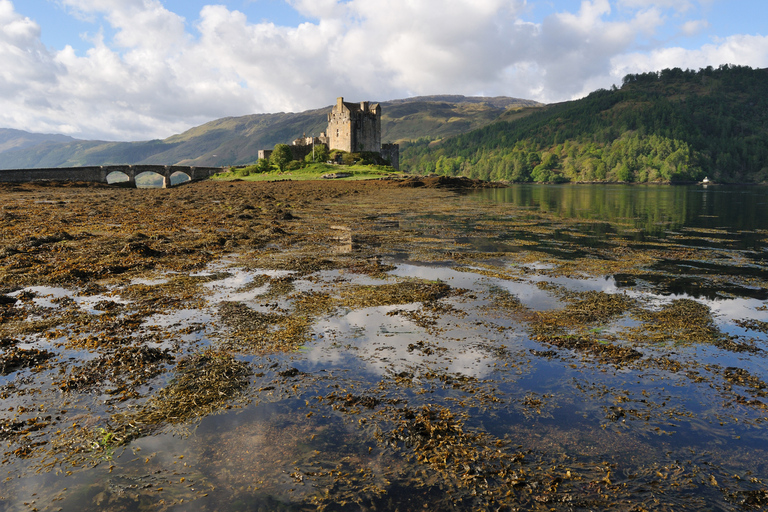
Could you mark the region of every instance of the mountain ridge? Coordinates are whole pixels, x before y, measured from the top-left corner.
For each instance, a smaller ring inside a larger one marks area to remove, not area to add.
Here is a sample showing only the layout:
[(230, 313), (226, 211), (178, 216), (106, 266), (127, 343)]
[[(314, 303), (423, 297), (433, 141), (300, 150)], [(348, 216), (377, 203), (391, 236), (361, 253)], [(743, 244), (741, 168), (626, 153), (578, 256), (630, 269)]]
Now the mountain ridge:
[[(296, 113), (271, 113), (219, 118), (171, 136), (166, 139), (134, 142), (111, 142), (56, 138), (60, 136), (20, 132), (18, 140), (37, 141), (37, 143), (25, 142), (5, 150), (0, 149), (0, 169), (123, 164), (151, 164), (217, 166), (242, 164), (255, 162), (259, 149), (271, 149), (276, 143), (287, 143), (303, 135), (318, 134), (326, 129), (326, 116), (332, 106)], [(451, 136), (484, 126), (496, 120), (509, 108), (537, 106), (541, 104), (531, 100), (503, 97), (469, 97), (457, 95), (417, 96), (416, 97), (382, 102), (382, 140), (393, 142), (411, 141), (421, 137), (440, 138)]]
[(76, 141), (73, 137), (57, 134), (46, 134), (29, 132), (21, 130), (6, 128), (0, 128), (0, 153), (15, 149), (22, 149), (47, 142), (67, 142)]

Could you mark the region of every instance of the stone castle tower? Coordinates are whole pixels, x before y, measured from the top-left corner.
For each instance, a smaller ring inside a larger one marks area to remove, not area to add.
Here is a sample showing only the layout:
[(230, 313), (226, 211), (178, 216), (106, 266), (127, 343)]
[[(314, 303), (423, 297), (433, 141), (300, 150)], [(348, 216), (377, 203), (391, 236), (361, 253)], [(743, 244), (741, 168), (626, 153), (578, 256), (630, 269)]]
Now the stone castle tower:
[(381, 152), (381, 106), (377, 103), (372, 105), (368, 102), (352, 103), (344, 102), (340, 96), (328, 117), (328, 124), (326, 135), (329, 141), (328, 145), (330, 150), (337, 149), (349, 152)]
[[(312, 137), (303, 136), (293, 141), (290, 147), (294, 159), (302, 159), (313, 150), (314, 145), (323, 144), (330, 150), (341, 150), (350, 153), (368, 152), (377, 153), (394, 168), (399, 170), (399, 144), (381, 144), (381, 107), (378, 103), (370, 104), (370, 102), (350, 103), (343, 101), (343, 97), (339, 97), (331, 112), (327, 115), (328, 123), (327, 130), (318, 137)], [(273, 150), (263, 149), (258, 152), (259, 159), (269, 158)]]

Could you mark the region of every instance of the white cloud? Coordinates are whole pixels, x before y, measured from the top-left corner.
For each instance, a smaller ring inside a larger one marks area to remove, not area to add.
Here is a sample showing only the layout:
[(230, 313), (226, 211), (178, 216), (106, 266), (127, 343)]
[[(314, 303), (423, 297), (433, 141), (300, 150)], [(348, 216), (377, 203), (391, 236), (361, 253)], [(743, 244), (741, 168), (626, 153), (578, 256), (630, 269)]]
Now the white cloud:
[(647, 54), (635, 53), (618, 56), (612, 59), (613, 70), (612, 75), (618, 78), (630, 73), (645, 72), (677, 67), (684, 69), (698, 69), (710, 66), (717, 67), (724, 64), (746, 65), (759, 68), (768, 67), (768, 36), (737, 35), (729, 37), (715, 44), (708, 44), (697, 50), (689, 50), (678, 47), (655, 50)]
[(41, 108), (49, 108), (45, 97), (38, 94), (33, 90), (37, 86), (48, 87), (55, 86), (58, 74), (64, 71), (54, 60), (40, 40), (40, 27), (33, 21), (16, 13), (9, 0), (0, 0), (0, 124), (8, 126), (24, 126), (31, 121), (34, 112)]
[(610, 3), (606, 0), (582, 1), (580, 9), (577, 13), (558, 13), (546, 18), (535, 34), (520, 35), (520, 39), (530, 41), (520, 61), (516, 62), (514, 76), (521, 72), (519, 64), (526, 62), (527, 82), (531, 84), (529, 97), (545, 102), (558, 101), (582, 96), (597, 88), (610, 86), (611, 58), (630, 49), (639, 35), (652, 32), (662, 19), (651, 11), (639, 11), (631, 21), (606, 21), (606, 16), (611, 13)]
[(666, 48), (654, 40), (655, 34), (672, 23), (676, 33), (692, 35), (708, 26), (697, 10), (702, 2), (661, 0), (584, 0), (576, 12), (555, 12), (539, 23), (526, 22), (526, 0), (285, 0), (310, 22), (287, 28), (267, 22), (254, 23), (244, 14), (221, 5), (205, 5), (193, 21), (168, 10), (160, 0), (58, 0), (71, 14), (109, 24), (112, 35), (108, 40), (98, 31), (86, 53), (77, 53), (70, 47), (49, 50), (41, 42), (39, 25), (15, 12), (11, 0), (0, 0), (0, 125), (34, 131), (64, 132), (85, 138), (131, 140), (164, 137), (214, 118), (258, 112), (296, 111), (328, 105), (340, 94), (352, 100), (385, 100), (419, 94), (470, 94), (507, 95), (550, 102), (570, 99), (618, 82), (624, 74), (673, 66), (697, 68), (727, 62), (764, 66), (766, 62), (766, 38), (759, 36), (737, 36), (694, 50)]
[[(689, 0), (619, 0), (618, 4), (623, 7), (637, 9), (664, 8), (673, 9), (679, 12), (687, 12), (695, 8), (696, 1)], [(707, 1), (702, 3), (708, 3)]]
[(684, 23), (681, 27), (681, 31), (684, 35), (689, 36), (693, 36), (710, 27), (709, 21), (705, 20), (691, 20)]

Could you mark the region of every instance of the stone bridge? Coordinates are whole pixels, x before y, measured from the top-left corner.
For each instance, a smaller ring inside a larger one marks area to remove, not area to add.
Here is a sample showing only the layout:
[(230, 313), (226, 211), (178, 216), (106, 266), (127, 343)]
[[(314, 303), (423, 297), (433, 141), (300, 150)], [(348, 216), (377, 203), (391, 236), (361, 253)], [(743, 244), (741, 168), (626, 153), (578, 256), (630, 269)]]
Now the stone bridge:
[(171, 176), (177, 172), (185, 174), (193, 181), (204, 179), (223, 171), (223, 168), (216, 167), (175, 166), (153, 165), (110, 165), (106, 166), (75, 167), (67, 168), (41, 168), (0, 170), (0, 182), (64, 181), (76, 181), (108, 183), (107, 178), (111, 174), (117, 172), (122, 173), (128, 177), (128, 181), (123, 183), (130, 187), (136, 187), (136, 176), (148, 172), (155, 173), (163, 177), (163, 188), (171, 188)]

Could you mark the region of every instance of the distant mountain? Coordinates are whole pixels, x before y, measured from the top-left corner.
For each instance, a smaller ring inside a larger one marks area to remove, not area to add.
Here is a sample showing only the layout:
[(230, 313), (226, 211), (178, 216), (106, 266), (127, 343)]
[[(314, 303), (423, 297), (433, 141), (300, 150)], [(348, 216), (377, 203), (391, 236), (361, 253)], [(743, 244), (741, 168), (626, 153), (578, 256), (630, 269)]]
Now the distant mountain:
[[(331, 111), (330, 107), (297, 113), (258, 114), (218, 119), (165, 139), (141, 142), (112, 142), (75, 140), (67, 137), (62, 140), (41, 137), (37, 143), (31, 138), (27, 144), (0, 150), (0, 169), (119, 164), (168, 164), (211, 166), (233, 165), (255, 162), (259, 149), (271, 149), (276, 143), (287, 143), (304, 135), (318, 135), (327, 128), (326, 115)], [(542, 106), (534, 101), (503, 97), (426, 96), (386, 102), (382, 102), (382, 142), (400, 142), (425, 138), (432, 140), (455, 135), (485, 126), (497, 119), (509, 109)]]
[(724, 183), (768, 183), (768, 70), (725, 65), (718, 68), (709, 67), (698, 71), (675, 69), (625, 76), (621, 89), (599, 90), (582, 99), (534, 109), (507, 110), (497, 121), (479, 129), (436, 142), (419, 141), (401, 146), (401, 167), (413, 172), (457, 175), (496, 180), (551, 182), (682, 182), (708, 179)]
[(424, 138), (432, 140), (464, 133), (487, 125), (495, 121), (509, 110), (527, 107), (542, 107), (543, 105), (534, 101), (505, 97), (471, 97), (443, 95), (441, 96), (424, 96), (382, 103), (382, 140), (400, 143)]
[(66, 143), (76, 140), (71, 137), (63, 135), (51, 134), (37, 134), (19, 130), (0, 128), (0, 153), (15, 149), (21, 149), (45, 143)]

